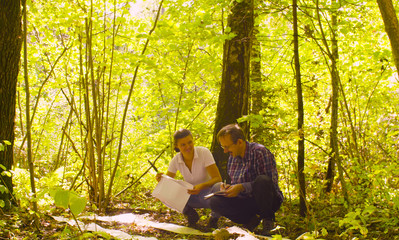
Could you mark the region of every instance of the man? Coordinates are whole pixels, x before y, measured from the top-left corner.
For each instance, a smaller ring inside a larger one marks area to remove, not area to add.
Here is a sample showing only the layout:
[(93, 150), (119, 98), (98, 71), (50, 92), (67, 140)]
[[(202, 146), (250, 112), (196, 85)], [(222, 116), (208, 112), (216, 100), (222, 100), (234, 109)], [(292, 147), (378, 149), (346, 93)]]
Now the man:
[(216, 195), (211, 198), (210, 204), (212, 211), (228, 218), (234, 222), (244, 225), (248, 230), (253, 231), (259, 224), (261, 219), (263, 227), (262, 234), (269, 235), (271, 230), (274, 228), (275, 212), (279, 209), (283, 200), (283, 195), (278, 185), (278, 175), (274, 155), (266, 148), (260, 144), (246, 141), (245, 135), (240, 127), (236, 124), (231, 124), (222, 128), (218, 133), (217, 137), (225, 153), (229, 153), (229, 157), (227, 165), (227, 172), (231, 179), (231, 185), (220, 183), (215, 185), (212, 190), (214, 192), (219, 191), (225, 191), (224, 196)]

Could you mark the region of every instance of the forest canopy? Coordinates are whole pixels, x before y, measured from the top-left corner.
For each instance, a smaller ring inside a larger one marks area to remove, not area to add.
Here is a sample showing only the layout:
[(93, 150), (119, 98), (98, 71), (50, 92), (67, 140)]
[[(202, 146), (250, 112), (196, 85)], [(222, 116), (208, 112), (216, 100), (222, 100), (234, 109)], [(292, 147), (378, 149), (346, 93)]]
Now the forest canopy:
[[(236, 35), (227, 25), (227, 19), (234, 1), (211, 0), (97, 1), (50, 1), (37, 0), (26, 2), (26, 58), (21, 54), (16, 96), (15, 139), (13, 143), (14, 161), (12, 168), (13, 194), (20, 208), (32, 209), (31, 202), (37, 202), (39, 212), (49, 211), (55, 201), (50, 190), (59, 189), (71, 191), (88, 200), (86, 211), (104, 212), (110, 205), (129, 200), (131, 208), (160, 209), (162, 205), (154, 203), (149, 194), (156, 184), (153, 164), (161, 171), (166, 172), (170, 159), (174, 156), (173, 133), (179, 128), (188, 128), (193, 132), (196, 145), (211, 148), (223, 68), (223, 44)], [(298, 131), (297, 93), (294, 60), (292, 1), (274, 1), (254, 1), (255, 28), (252, 44), (258, 55), (251, 55), (251, 72), (249, 96), (249, 113), (238, 118), (236, 122), (249, 124), (250, 139), (262, 144), (272, 151), (277, 161), (280, 187), (285, 197), (284, 207), (276, 214), (277, 222), (286, 229), (285, 235), (295, 238), (304, 232), (311, 232), (316, 237), (345, 239), (350, 237), (389, 239), (398, 235), (399, 209), (399, 154), (399, 82), (389, 39), (376, 1), (298, 1), (298, 44), (304, 108), (304, 126)], [(299, 217), (298, 151), (296, 142), (303, 138), (305, 145), (306, 204), (308, 209), (307, 217)], [(331, 119), (333, 100), (332, 75), (338, 76), (337, 134), (338, 157), (331, 150)], [(32, 195), (27, 144), (31, 140), (31, 146), (34, 180), (38, 197)], [(340, 166), (335, 167), (330, 191), (326, 190), (328, 169), (332, 156), (339, 160)], [(31, 139), (27, 138), (27, 108), (30, 113)], [(0, 151), (4, 151), (12, 139), (1, 139)], [(335, 46), (337, 53), (333, 72), (331, 56)], [(30, 95), (28, 109), (26, 102), (27, 90)], [(338, 167), (342, 170), (342, 179), (338, 173)], [(0, 181), (0, 191), (5, 191)], [(256, 70), (260, 77), (255, 79)]]

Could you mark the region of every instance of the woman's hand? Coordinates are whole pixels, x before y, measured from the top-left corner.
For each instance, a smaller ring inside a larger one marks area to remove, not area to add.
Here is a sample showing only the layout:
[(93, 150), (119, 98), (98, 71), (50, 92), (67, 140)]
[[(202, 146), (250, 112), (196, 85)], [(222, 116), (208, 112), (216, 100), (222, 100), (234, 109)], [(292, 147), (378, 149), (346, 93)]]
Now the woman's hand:
[(163, 173), (157, 173), (156, 178), (157, 181), (159, 182), (161, 180)]
[(196, 195), (200, 193), (201, 190), (205, 188), (205, 185), (203, 184), (199, 184), (197, 185), (196, 185), (192, 188), (194, 189), (188, 189), (187, 192), (192, 195)]

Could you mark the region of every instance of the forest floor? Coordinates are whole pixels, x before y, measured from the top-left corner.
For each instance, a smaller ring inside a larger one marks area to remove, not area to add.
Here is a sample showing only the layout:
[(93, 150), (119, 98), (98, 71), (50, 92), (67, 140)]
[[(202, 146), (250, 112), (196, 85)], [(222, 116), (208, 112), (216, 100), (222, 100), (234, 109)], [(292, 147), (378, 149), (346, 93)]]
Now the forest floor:
[[(318, 213), (306, 218), (302, 218), (298, 215), (297, 205), (285, 203), (276, 215), (276, 222), (277, 228), (275, 234), (287, 239), (297, 239), (301, 236), (305, 239), (399, 239), (399, 230), (388, 232), (384, 231), (376, 221), (367, 225), (368, 235), (360, 234), (357, 228), (347, 231), (343, 230), (339, 224), (339, 220), (344, 217), (343, 210), (343, 206), (321, 206), (313, 207), (312, 212)], [(76, 226), (71, 226), (64, 222), (55, 221), (54, 216), (63, 216), (73, 220), (71, 214), (67, 211), (53, 206), (43, 213), (38, 214), (39, 218), (39, 224), (35, 224), (34, 214), (26, 210), (15, 208), (8, 212), (4, 212), (0, 211), (0, 239), (116, 239), (106, 234), (98, 232), (80, 232)], [(133, 198), (129, 201), (113, 203), (111, 208), (109, 208), (103, 216), (113, 216), (123, 214), (131, 213), (143, 216), (148, 220), (164, 223), (170, 223), (185, 226), (186, 222), (183, 215), (169, 209), (159, 202), (150, 197), (144, 199), (143, 196)], [(215, 239), (214, 235), (203, 236), (195, 235), (180, 234), (156, 228), (129, 223), (106, 222), (97, 220), (96, 224), (106, 229), (120, 230), (133, 236), (142, 236), (148, 239)], [(208, 220), (209, 210), (198, 210), (201, 217), (196, 228), (202, 232), (212, 232), (213, 229), (207, 229), (206, 225)], [(235, 226), (239, 226), (225, 218), (219, 219), (219, 228), (223, 229)], [(230, 234), (226, 239), (236, 239), (241, 236), (238, 234)], [(261, 230), (261, 225), (255, 230), (255, 234), (259, 234)], [(94, 222), (90, 220), (83, 220), (79, 216), (79, 220), (87, 223)], [(80, 215), (90, 215), (89, 211)], [(307, 238), (303, 235), (307, 233)]]

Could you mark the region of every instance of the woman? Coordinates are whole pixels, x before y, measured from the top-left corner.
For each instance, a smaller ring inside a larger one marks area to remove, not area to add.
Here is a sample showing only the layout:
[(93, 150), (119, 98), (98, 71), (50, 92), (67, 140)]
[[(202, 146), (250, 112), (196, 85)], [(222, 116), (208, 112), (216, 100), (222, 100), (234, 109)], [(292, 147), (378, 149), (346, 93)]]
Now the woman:
[[(214, 184), (222, 181), (220, 173), (216, 165), (213, 157), (210, 151), (204, 147), (194, 146), (194, 142), (192, 134), (188, 129), (180, 129), (174, 133), (174, 145), (175, 149), (178, 153), (173, 158), (170, 163), (167, 173), (167, 175), (173, 178), (176, 176), (176, 172), (180, 171), (185, 181), (195, 186), (187, 191), (191, 195), (183, 211), (183, 213), (187, 218), (189, 226), (193, 227), (199, 219), (198, 213), (196, 212), (195, 208), (210, 208), (209, 201), (204, 199), (204, 196), (210, 193), (211, 188)], [(216, 224), (219, 217), (215, 213), (211, 213), (211, 217), (208, 223), (208, 227), (217, 228)], [(162, 173), (158, 173), (156, 177), (157, 181), (160, 181)]]

